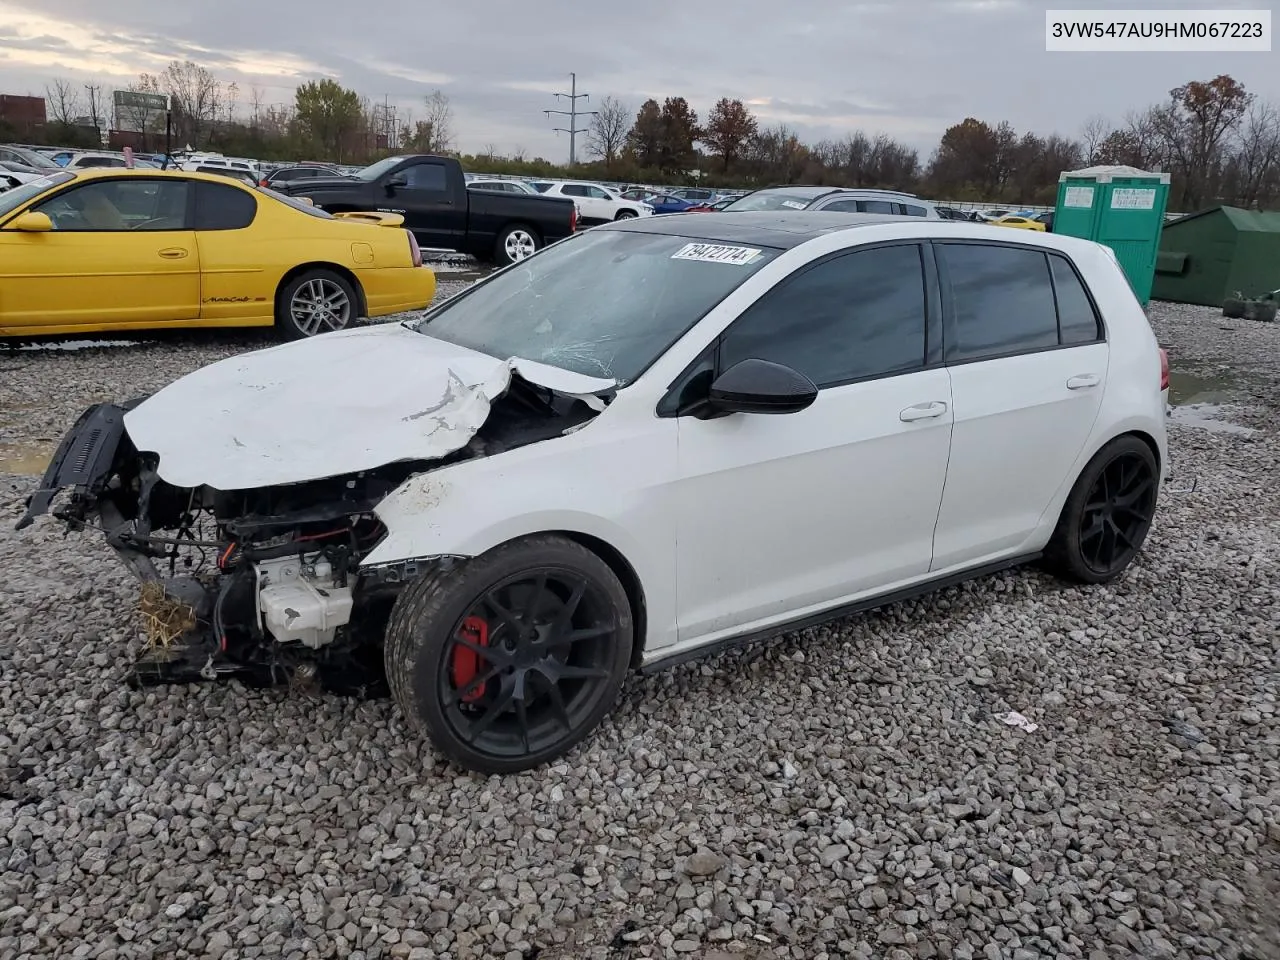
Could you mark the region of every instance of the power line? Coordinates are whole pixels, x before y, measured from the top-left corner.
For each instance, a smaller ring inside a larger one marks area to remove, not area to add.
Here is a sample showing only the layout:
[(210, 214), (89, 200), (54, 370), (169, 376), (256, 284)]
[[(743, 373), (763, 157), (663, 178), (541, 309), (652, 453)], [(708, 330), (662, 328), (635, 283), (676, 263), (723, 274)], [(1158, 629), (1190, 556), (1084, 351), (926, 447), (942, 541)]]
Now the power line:
[(557, 99), (563, 97), (568, 98), (570, 105), (570, 110), (544, 110), (546, 116), (559, 115), (569, 116), (570, 127), (566, 128), (552, 128), (557, 132), (565, 132), (569, 134), (569, 163), (572, 167), (576, 162), (576, 135), (587, 131), (578, 127), (577, 122), (578, 118), (598, 115), (596, 111), (578, 111), (577, 106), (577, 99), (589, 99), (589, 93), (578, 94), (576, 90), (576, 73), (571, 73), (571, 91), (567, 93), (554, 93)]

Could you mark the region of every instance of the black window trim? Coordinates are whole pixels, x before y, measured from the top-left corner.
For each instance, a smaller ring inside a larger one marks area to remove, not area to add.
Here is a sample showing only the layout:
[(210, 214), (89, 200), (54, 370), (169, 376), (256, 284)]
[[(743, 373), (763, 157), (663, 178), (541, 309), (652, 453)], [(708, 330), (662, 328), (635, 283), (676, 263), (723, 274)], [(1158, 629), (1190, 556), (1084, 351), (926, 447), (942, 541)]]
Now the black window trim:
[[(148, 176), (144, 178), (160, 182), (176, 182), (187, 184), (185, 223), (183, 227), (173, 229), (138, 231), (128, 229), (122, 230), (56, 230), (57, 233), (125, 234), (174, 233), (187, 232), (193, 230), (195, 208), (194, 201), (196, 190), (188, 185), (195, 182), (192, 178), (173, 176)], [(17, 216), (30, 212), (36, 211), (37, 207), (77, 189), (81, 189), (97, 183), (111, 183), (135, 181), (143, 178), (131, 176), (97, 176), (90, 179), (75, 179), (62, 184), (62, 188), (52, 193), (42, 194), (33, 199)]]
[[(992, 239), (935, 239), (930, 242), (936, 248), (940, 246), (976, 246), (1012, 248), (1040, 253), (1045, 259), (1045, 266), (1050, 278), (1051, 288), (1054, 292), (1055, 319), (1058, 329), (1059, 341), (1056, 345), (1025, 348), (975, 357), (943, 361), (942, 365), (952, 367), (1083, 347), (1109, 342), (1104, 318), (1087, 283), (1071, 258), (1061, 251), (1035, 245)], [(1052, 273), (1048, 259), (1051, 255), (1060, 257), (1071, 267), (1085, 292), (1101, 331), (1101, 336), (1093, 341), (1065, 344), (1061, 342), (1061, 323), (1058, 315), (1056, 289), (1053, 285)], [(942, 298), (944, 335), (955, 327), (955, 314), (950, 280), (944, 258), (935, 256)]]
[(921, 260), (925, 297), (925, 346), (924, 361), (920, 366), (898, 371), (864, 376), (817, 384), (819, 391), (835, 389), (845, 386), (915, 374), (944, 367), (942, 335), (944, 327), (942, 314), (938, 270), (928, 238), (902, 238), (855, 245), (832, 251), (810, 261), (789, 274), (746, 307), (671, 381), (655, 408), (655, 415), (662, 419), (696, 415), (691, 411), (679, 409), (680, 395), (689, 379), (704, 361), (709, 351), (714, 352), (714, 368), (716, 377), (723, 372), (720, 368), (720, 346), (724, 338), (747, 312), (770, 295), (795, 279), (815, 268), (840, 257), (881, 248), (904, 246), (917, 246)]

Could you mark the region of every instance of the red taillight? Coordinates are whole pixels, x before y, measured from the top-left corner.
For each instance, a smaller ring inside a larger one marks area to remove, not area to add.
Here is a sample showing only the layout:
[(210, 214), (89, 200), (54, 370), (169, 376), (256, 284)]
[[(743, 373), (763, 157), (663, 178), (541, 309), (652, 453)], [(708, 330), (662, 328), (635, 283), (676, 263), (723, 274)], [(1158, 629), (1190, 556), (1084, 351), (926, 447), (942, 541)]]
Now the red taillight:
[(406, 230), (410, 247), (412, 263), (414, 267), (421, 267), (423, 263), (422, 253), (415, 236), (412, 231)]
[(1161, 348), (1159, 351), (1161, 363), (1161, 373), (1160, 388), (1162, 391), (1169, 388), (1170, 382), (1170, 372), (1168, 355), (1165, 349)]
[(570, 225), (570, 234), (576, 232), (578, 214), (576, 204), (575, 204), (571, 212)]
[(259, 182), (259, 186), (264, 188), (269, 186), (269, 182), (267, 178), (261, 178)]

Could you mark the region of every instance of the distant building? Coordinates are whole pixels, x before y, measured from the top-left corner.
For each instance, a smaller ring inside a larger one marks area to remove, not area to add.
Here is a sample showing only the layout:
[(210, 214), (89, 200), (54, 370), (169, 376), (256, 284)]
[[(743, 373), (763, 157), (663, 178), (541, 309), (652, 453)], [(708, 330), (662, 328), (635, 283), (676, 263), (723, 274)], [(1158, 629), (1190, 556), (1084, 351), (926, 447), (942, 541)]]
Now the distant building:
[(5, 123), (21, 133), (29, 133), (47, 122), (45, 98), (41, 97), (0, 94), (0, 122)]

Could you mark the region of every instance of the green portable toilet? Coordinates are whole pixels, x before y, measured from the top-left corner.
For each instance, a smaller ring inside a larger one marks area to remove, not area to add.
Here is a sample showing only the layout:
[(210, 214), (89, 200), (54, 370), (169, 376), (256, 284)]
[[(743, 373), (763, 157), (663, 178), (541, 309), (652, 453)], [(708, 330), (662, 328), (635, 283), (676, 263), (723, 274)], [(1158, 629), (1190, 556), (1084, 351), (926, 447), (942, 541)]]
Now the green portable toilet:
[(1165, 226), (1158, 256), (1153, 294), (1156, 299), (1218, 307), (1227, 299), (1239, 295), (1249, 299), (1280, 288), (1280, 212), (1251, 211), (1229, 206), (1218, 206), (1176, 219)]
[(1079, 237), (1102, 243), (1113, 250), (1138, 300), (1145, 306), (1150, 297), (1169, 190), (1170, 174), (1144, 171), (1129, 166), (1115, 165), (1093, 167), (1061, 173), (1053, 226), (1053, 233)]

